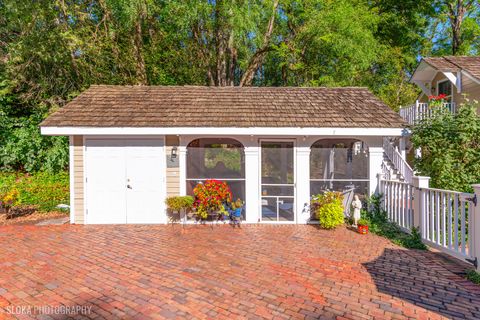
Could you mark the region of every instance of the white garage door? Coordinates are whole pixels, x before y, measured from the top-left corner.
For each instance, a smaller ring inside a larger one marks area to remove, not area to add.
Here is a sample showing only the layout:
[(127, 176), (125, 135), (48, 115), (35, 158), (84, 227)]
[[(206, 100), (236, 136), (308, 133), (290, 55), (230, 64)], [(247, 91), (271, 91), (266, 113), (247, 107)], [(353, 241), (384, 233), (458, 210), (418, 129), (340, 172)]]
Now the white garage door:
[(90, 224), (135, 223), (160, 223), (165, 222), (165, 218), (163, 201), (165, 192), (164, 160), (163, 140), (159, 139), (154, 140), (126, 139), (86, 139), (85, 171), (86, 175), (86, 206), (87, 210), (86, 221)]

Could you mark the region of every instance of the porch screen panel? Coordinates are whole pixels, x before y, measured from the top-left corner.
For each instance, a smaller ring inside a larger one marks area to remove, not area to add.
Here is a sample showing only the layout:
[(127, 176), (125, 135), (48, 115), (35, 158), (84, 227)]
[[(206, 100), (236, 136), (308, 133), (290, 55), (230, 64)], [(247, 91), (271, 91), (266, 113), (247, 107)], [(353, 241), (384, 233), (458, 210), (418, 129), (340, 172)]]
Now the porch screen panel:
[(198, 183), (203, 182), (208, 179), (214, 179), (227, 182), (232, 192), (234, 201), (238, 198), (245, 202), (245, 164), (244, 147), (239, 141), (227, 138), (203, 138), (192, 141), (187, 147), (187, 166), (186, 170), (187, 194), (193, 196), (193, 189)]
[(314, 143), (311, 148), (310, 163), (310, 189), (312, 195), (320, 194), (328, 190), (334, 191), (347, 192), (352, 190), (356, 194), (363, 196), (368, 194), (369, 182), (369, 166), (368, 149), (365, 143), (355, 139), (323, 139)]

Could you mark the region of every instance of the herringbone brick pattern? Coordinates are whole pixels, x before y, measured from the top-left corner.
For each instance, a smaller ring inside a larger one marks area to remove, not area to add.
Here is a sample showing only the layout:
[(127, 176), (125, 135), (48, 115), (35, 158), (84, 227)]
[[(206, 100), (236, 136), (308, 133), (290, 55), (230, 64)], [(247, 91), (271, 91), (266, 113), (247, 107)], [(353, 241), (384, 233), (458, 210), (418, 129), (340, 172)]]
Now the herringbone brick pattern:
[[(333, 231), (320, 230), (312, 226), (291, 226), (245, 225), (240, 229), (233, 229), (228, 226), (189, 226), (184, 229), (180, 226), (66, 226), (40, 227), (0, 227), (0, 318), (79, 319), (93, 318), (98, 319), (195, 319), (403, 319), (480, 318), (480, 289), (453, 273), (432, 253), (402, 249), (379, 237), (372, 235), (363, 236), (343, 228)], [(89, 313), (79, 314), (46, 314), (19, 312), (19, 306), (59, 306), (91, 306)]]

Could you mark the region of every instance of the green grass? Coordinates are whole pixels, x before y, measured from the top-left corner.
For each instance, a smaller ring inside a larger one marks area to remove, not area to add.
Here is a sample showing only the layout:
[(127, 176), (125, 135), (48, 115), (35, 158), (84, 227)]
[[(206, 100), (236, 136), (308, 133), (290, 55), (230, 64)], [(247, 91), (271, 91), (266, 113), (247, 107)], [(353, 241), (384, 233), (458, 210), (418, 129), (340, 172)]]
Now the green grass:
[(477, 272), (473, 270), (468, 270), (466, 274), (466, 278), (476, 284), (479, 284), (480, 286), (480, 273)]
[(42, 212), (57, 211), (56, 206), (61, 203), (65, 204), (69, 204), (69, 177), (67, 172), (62, 172), (54, 174), (43, 172), (39, 172), (34, 174), (14, 173), (8, 173), (0, 172), (0, 196), (14, 189), (20, 193), (17, 201), (14, 205), (18, 206), (29, 205), (37, 206), (38, 210)]

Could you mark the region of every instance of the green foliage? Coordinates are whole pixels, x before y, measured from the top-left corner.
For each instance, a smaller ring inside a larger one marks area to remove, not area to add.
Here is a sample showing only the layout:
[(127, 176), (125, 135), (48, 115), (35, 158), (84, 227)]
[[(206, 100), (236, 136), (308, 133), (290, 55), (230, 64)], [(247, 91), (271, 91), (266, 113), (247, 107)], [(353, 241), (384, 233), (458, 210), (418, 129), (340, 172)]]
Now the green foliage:
[(366, 219), (362, 218), (358, 220), (357, 224), (361, 226), (369, 226), (369, 221)]
[(370, 232), (387, 238), (399, 245), (407, 248), (414, 249), (426, 250), (426, 247), (423, 243), (418, 229), (412, 227), (411, 233), (409, 234), (402, 231), (398, 225), (388, 220), (387, 212), (382, 209), (382, 195), (373, 195), (367, 199), (368, 206), (368, 210), (362, 210), (362, 218), (367, 220), (368, 222)]
[(340, 225), (344, 223), (344, 210), (342, 202), (343, 198), (342, 194), (338, 192), (329, 191), (322, 194), (320, 194), (313, 197), (311, 201), (311, 209), (315, 214), (319, 220), (320, 226), (325, 229), (333, 229)]
[(466, 274), (467, 279), (473, 282), (473, 283), (478, 284), (480, 285), (480, 273), (479, 273), (474, 270), (468, 270)]
[(65, 204), (69, 204), (69, 181), (68, 174), (62, 171), (56, 174), (44, 172), (39, 172), (32, 175), (27, 174), (9, 173), (0, 173), (0, 195), (4, 195), (14, 190), (18, 190), (18, 196), (13, 206), (32, 205), (38, 207), (38, 210), (44, 212), (57, 210), (56, 206), (61, 203)]
[(168, 208), (169, 209), (173, 211), (188, 210), (192, 208), (194, 202), (194, 198), (191, 196), (171, 196), (173, 197), (168, 197), (165, 201), (166, 204)]
[(437, 110), (434, 119), (424, 121), (413, 127), (411, 139), (415, 148), (421, 148), (423, 157), (415, 159), (415, 169), (419, 174), (431, 177), (431, 186), (437, 188), (472, 192), (471, 185), (480, 181), (480, 142), (480, 118), (476, 113), (480, 104), (467, 102), (467, 104), (460, 106), (458, 113), (454, 114)]

